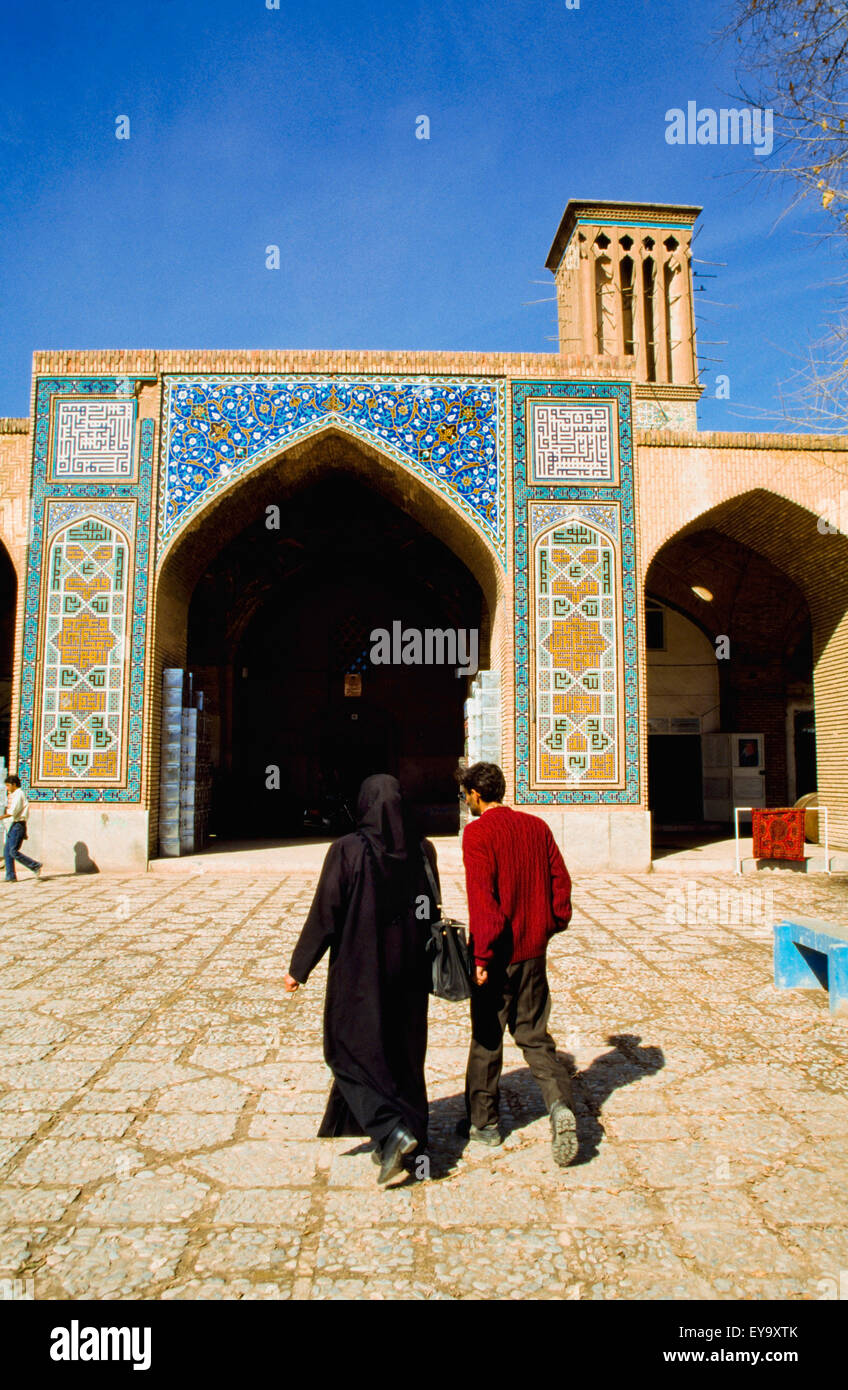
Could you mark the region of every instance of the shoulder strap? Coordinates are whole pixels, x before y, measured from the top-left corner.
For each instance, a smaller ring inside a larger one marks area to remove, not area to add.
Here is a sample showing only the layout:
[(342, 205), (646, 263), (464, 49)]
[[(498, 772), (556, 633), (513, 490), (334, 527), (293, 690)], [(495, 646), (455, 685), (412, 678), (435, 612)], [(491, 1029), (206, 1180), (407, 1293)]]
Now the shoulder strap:
[(421, 845), (421, 853), (423, 861), (425, 873), (434, 903), (439, 910), (441, 910), (441, 898), (427, 853), (422, 842)]

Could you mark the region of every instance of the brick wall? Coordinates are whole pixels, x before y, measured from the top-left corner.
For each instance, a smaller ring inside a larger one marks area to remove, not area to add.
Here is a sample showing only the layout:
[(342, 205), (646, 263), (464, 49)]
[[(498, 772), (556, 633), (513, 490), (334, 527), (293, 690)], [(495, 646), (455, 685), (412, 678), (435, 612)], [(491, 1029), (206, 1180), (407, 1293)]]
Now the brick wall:
[(321, 374), (477, 375), (510, 378), (560, 379), (569, 377), (630, 379), (633, 374), (632, 358), (621, 356), (585, 356), (572, 353), (508, 353), (346, 350), (142, 350), (39, 351), (33, 354), (34, 375), (109, 375), (156, 378), (160, 374), (238, 373)]

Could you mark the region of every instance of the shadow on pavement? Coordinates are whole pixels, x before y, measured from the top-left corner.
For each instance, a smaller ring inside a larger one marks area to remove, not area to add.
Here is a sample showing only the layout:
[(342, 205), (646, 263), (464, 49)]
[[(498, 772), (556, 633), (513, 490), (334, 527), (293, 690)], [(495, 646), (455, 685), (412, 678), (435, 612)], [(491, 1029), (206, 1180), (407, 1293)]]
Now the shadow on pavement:
[[(577, 1071), (574, 1057), (565, 1051), (557, 1053), (572, 1078), (574, 1107), (577, 1118), (579, 1149), (572, 1168), (588, 1164), (597, 1156), (605, 1133), (601, 1121), (603, 1106), (613, 1092), (659, 1071), (665, 1064), (665, 1056), (659, 1047), (641, 1045), (641, 1037), (631, 1034), (612, 1034), (606, 1040), (611, 1050), (594, 1059), (585, 1071)], [(440, 1180), (452, 1174), (469, 1140), (456, 1132), (456, 1128), (465, 1118), (464, 1093), (432, 1101), (430, 1108), (428, 1155), (430, 1160), (429, 1180)], [(502, 1133), (505, 1137), (534, 1123), (547, 1114), (539, 1089), (528, 1067), (522, 1067), (503, 1074), (500, 1087), (500, 1116)], [(371, 1146), (365, 1142), (349, 1152), (356, 1153), (366, 1152)], [(400, 1185), (407, 1186), (416, 1180), (411, 1170), (407, 1181)], [(481, 1154), (485, 1152), (484, 1146), (476, 1146)]]

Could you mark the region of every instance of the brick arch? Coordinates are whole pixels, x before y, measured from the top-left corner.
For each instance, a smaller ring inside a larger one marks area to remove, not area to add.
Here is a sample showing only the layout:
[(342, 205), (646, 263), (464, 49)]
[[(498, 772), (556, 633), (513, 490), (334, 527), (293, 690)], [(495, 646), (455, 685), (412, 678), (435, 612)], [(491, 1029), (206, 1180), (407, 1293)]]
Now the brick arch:
[(674, 535), (696, 522), (701, 527), (716, 509), (734, 507), (746, 498), (777, 499), (816, 518), (843, 499), (848, 509), (848, 437), (778, 436), (709, 433), (681, 434), (653, 430), (636, 432), (642, 566), (647, 569), (654, 554)]
[[(800, 631), (810, 620), (809, 605), (799, 585), (770, 560), (751, 547), (711, 526), (695, 529), (687, 528), (665, 543), (654, 556), (645, 577), (645, 593), (679, 612), (701, 629), (711, 642), (732, 628), (736, 639), (754, 654), (773, 642), (772, 633), (778, 633), (781, 644), (790, 648), (798, 642)], [(691, 588), (699, 582), (713, 593), (712, 601), (701, 600)]]
[[(744, 556), (750, 556), (748, 576), (763, 585), (763, 632), (758, 639), (763, 666), (769, 658), (769, 642), (789, 644), (803, 626), (805, 606), (809, 611), (812, 634), (812, 662), (816, 719), (819, 786), (822, 802), (831, 807), (833, 838), (837, 844), (848, 845), (848, 746), (845, 737), (848, 715), (845, 674), (848, 669), (848, 535), (820, 531), (817, 511), (771, 489), (756, 487), (739, 492), (684, 523), (652, 551), (644, 586), (660, 598), (667, 589), (669, 597), (685, 610), (695, 611), (709, 626), (708, 604), (698, 606), (685, 581), (699, 582), (685, 573), (686, 563), (702, 561), (701, 580), (712, 589), (708, 572), (721, 590), (721, 575), (731, 569), (730, 586), (745, 586)], [(727, 594), (719, 594), (717, 613), (745, 606), (737, 592), (730, 607)], [(758, 647), (755, 614), (747, 615), (752, 660)]]
[(823, 534), (818, 528), (818, 513), (770, 489), (750, 488), (731, 497), (689, 519), (643, 557), (646, 586), (661, 564), (661, 554), (700, 534), (707, 538), (707, 554), (711, 533), (719, 546), (727, 541), (758, 555), (771, 566), (775, 574), (790, 580), (818, 616), (821, 641), (826, 643), (848, 601), (848, 536), (837, 532)]

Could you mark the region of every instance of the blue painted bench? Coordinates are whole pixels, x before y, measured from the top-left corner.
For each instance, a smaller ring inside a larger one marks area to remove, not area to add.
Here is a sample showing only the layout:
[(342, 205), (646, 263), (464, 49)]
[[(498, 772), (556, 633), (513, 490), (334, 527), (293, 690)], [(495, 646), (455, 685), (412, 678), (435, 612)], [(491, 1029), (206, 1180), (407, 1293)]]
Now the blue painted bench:
[(796, 916), (791, 919), (784, 919), (774, 926), (774, 983), (777, 988), (801, 987), (806, 988), (822, 987), (828, 990), (831, 1014), (848, 1016), (848, 929), (817, 919)]

